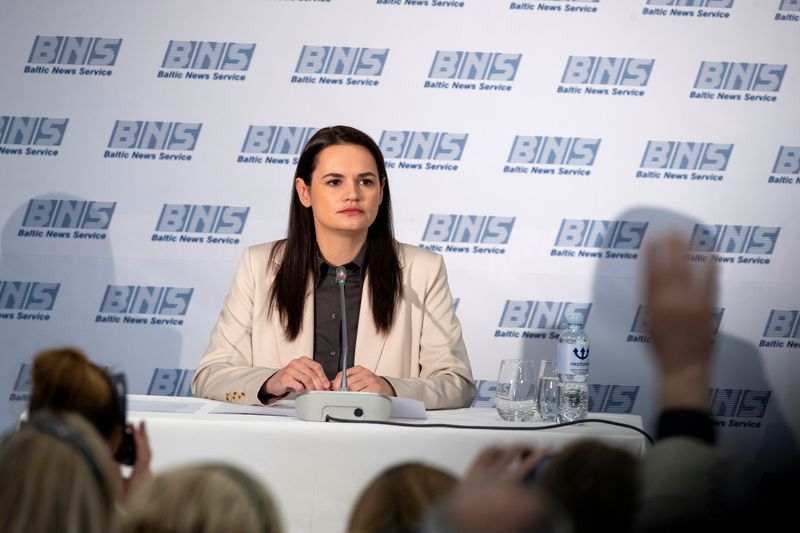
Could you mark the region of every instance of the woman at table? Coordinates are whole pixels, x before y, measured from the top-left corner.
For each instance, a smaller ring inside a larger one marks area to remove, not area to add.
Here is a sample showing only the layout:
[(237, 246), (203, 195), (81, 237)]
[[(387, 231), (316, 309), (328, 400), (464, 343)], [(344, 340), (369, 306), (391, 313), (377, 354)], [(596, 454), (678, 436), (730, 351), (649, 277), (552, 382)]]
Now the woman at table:
[(346, 370), (348, 389), (419, 399), (429, 409), (468, 407), (476, 391), (459, 321), (455, 314), (442, 256), (396, 241), (393, 233), (390, 194), (383, 156), (375, 142), (367, 134), (345, 125), (321, 129), (307, 142), (296, 167), (287, 239), (249, 247), (244, 252), (208, 345), (191, 383), (196, 396), (248, 404), (269, 403), (295, 392), (341, 389), (340, 346), (341, 325), (339, 291), (335, 281), (337, 266), (345, 267), (347, 334), (349, 341)]

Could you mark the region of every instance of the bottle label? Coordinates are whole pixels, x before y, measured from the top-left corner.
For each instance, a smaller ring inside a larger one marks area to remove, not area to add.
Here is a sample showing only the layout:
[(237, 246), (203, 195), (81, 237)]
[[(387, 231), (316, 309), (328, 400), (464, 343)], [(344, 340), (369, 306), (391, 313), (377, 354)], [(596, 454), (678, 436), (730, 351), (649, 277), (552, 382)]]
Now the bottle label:
[(587, 375), (589, 371), (589, 352), (590, 348), (588, 343), (558, 343), (558, 362), (560, 374), (575, 375)]

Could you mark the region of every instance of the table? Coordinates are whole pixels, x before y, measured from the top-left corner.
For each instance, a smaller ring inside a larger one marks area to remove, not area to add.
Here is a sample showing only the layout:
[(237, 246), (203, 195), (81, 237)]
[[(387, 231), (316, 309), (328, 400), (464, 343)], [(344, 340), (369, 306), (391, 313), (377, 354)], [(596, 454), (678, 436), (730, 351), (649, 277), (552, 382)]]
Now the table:
[[(242, 467), (265, 483), (277, 501), (285, 531), (291, 532), (345, 532), (351, 508), (361, 491), (372, 478), (386, 468), (402, 462), (417, 461), (442, 468), (458, 476), (463, 475), (478, 452), (488, 445), (527, 442), (557, 450), (577, 438), (592, 437), (642, 456), (650, 446), (641, 434), (631, 429), (592, 423), (539, 431), (499, 431), (503, 427), (541, 427), (543, 422), (517, 423), (502, 421), (494, 409), (474, 408), (428, 412), (428, 421), (415, 421), (422, 425), (437, 423), (473, 426), (490, 426), (496, 429), (462, 429), (427, 427), (402, 427), (368, 424), (351, 424), (300, 421), (292, 417), (210, 413), (220, 402), (195, 398), (129, 395), (129, 419), (134, 422), (145, 419), (153, 453), (152, 469), (156, 473), (173, 466), (206, 461), (226, 461)], [(591, 413), (591, 416), (642, 427), (641, 417), (633, 415)]]

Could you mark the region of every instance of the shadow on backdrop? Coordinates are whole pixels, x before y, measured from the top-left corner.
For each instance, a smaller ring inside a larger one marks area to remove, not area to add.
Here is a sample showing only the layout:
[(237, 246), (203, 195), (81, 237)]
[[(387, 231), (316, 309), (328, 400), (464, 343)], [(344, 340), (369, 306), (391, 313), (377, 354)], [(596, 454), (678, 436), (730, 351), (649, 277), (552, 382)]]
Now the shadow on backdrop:
[[(154, 368), (176, 368), (180, 358), (182, 334), (174, 328), (141, 324), (100, 323), (96, 321), (108, 286), (117, 284), (115, 262), (125, 260), (114, 256), (112, 248), (113, 218), (107, 231), (76, 228), (86, 216), (87, 207), (74, 210), (77, 215), (59, 218), (59, 227), (43, 227), (47, 222), (47, 204), (56, 201), (87, 202), (82, 198), (62, 193), (51, 193), (37, 196), (11, 213), (3, 228), (0, 243), (0, 283), (25, 282), (31, 285), (8, 285), (6, 291), (0, 291), (0, 336), (3, 340), (0, 349), (0, 431), (14, 425), (26, 407), (31, 387), (30, 372), (33, 355), (42, 349), (74, 345), (83, 350), (93, 362), (126, 373), (129, 392), (145, 394), (154, 376)], [(128, 277), (120, 282), (125, 285), (162, 285), (152, 272), (142, 272), (140, 276)], [(75, 239), (75, 229), (84, 232), (105, 233), (105, 239)], [(47, 236), (48, 231), (70, 234), (70, 238)], [(38, 216), (33, 213), (34, 204), (42, 210)], [(20, 318), (20, 313), (38, 318)], [(35, 229), (44, 235), (35, 237)], [(73, 208), (83, 204), (69, 204)]]
[[(728, 281), (718, 295), (716, 319), (719, 327), (715, 342), (710, 404), (711, 414), (717, 426), (717, 443), (733, 462), (731, 490), (734, 501), (764, 500), (779, 495), (790, 479), (795, 479), (800, 459), (796, 440), (776, 397), (781, 392), (768, 380), (761, 351), (749, 340), (739, 337), (725, 327), (727, 313), (740, 313), (742, 309), (722, 309), (728, 293), (736, 288), (736, 281)], [(652, 358), (648, 352), (651, 347), (646, 334), (646, 310), (641, 308), (644, 299), (641, 292), (644, 247), (636, 251), (639, 257), (634, 261), (603, 259), (598, 261), (594, 277), (591, 317), (586, 327), (592, 343), (592, 360), (590, 383), (637, 385), (633, 412), (642, 416), (647, 429), (653, 433), (657, 416), (657, 386)], [(698, 221), (676, 212), (657, 207), (634, 207), (621, 213), (615, 220), (648, 222), (645, 241), (668, 231), (676, 231), (689, 237)], [(718, 268), (720, 281), (725, 278), (725, 267)], [(761, 321), (763, 317), (755, 316), (750, 320)]]

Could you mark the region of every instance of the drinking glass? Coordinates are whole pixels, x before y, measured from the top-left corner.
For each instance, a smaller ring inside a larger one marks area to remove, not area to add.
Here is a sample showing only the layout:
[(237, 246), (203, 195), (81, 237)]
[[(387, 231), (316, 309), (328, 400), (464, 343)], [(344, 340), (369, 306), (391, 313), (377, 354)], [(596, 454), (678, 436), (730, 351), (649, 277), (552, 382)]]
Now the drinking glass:
[(557, 368), (557, 361), (553, 360), (541, 360), (539, 367), (538, 378), (536, 388), (536, 395), (538, 402), (538, 409), (541, 420), (549, 422), (558, 422), (558, 417), (557, 403), (558, 399), (558, 386), (559, 382)]
[(533, 360), (505, 359), (501, 361), (496, 390), (496, 406), (498, 413), (502, 419), (512, 421), (527, 421), (533, 419), (535, 412), (536, 397), (535, 393), (536, 377), (536, 366)]

